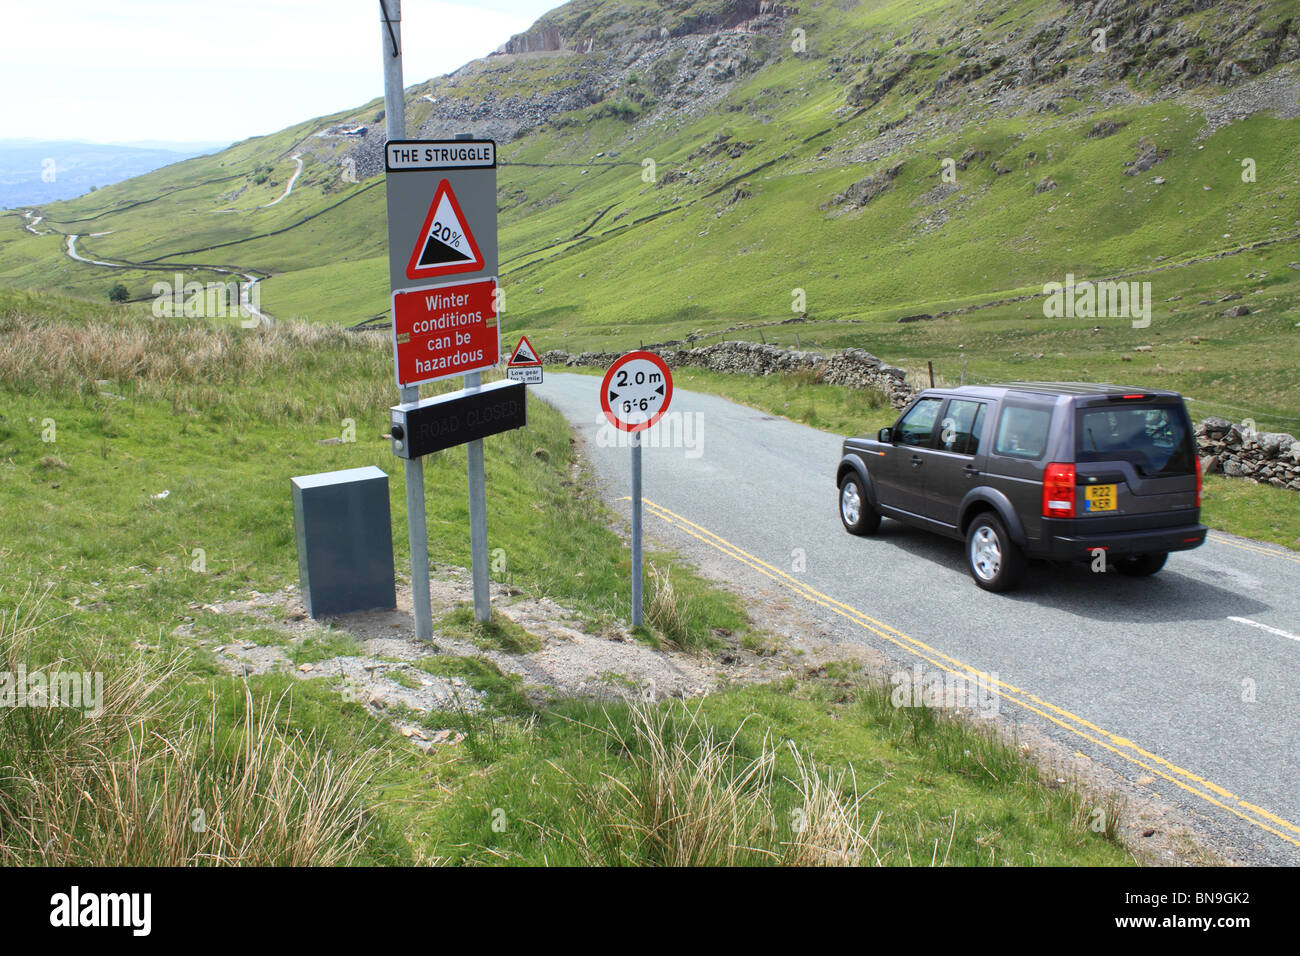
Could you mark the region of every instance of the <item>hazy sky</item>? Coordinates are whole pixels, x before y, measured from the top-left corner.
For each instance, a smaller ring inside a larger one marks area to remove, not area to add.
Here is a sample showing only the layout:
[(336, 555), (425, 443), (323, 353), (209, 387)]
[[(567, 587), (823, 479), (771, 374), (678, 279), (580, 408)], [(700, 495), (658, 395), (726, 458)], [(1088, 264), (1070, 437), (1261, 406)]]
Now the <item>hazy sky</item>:
[[(305, 119), (357, 106), (383, 94), (378, 0), (0, 0), (0, 31), (4, 36), (0, 69), (0, 138), (25, 137), (103, 142), (154, 139), (181, 141), (231, 141), (273, 132)], [(402, 4), (404, 78), (407, 86), (450, 71), (488, 53), (564, 0), (477, 0), (473, 3), (405, 0)]]

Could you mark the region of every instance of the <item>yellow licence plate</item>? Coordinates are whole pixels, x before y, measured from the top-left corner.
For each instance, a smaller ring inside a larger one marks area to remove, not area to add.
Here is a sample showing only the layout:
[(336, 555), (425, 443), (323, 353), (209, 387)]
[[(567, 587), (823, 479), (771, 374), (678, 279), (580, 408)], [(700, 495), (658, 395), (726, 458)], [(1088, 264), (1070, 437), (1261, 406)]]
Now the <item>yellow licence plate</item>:
[(1117, 509), (1117, 486), (1113, 484), (1085, 486), (1084, 505), (1085, 512), (1113, 511)]

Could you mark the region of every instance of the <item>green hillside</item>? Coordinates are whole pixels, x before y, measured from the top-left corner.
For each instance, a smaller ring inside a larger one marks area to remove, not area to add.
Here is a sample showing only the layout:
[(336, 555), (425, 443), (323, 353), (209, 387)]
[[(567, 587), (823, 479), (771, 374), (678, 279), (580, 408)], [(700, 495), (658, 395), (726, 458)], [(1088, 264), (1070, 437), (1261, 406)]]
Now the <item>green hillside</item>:
[[(1168, 385), (1203, 401), (1199, 411), (1245, 409), (1261, 421), (1297, 431), (1300, 395), (1293, 386), (1300, 320), (1300, 70), (1300, 29), (1289, 2), (1121, 4), (1090, 20), (1091, 6), (1028, 0), (1016, 3), (815, 2), (792, 8), (733, 0), (658, 3), (577, 0), (547, 15), (500, 54), (407, 89), (408, 135), (434, 137), (466, 131), (499, 139), (501, 254), (507, 336), (525, 331), (539, 348), (611, 349), (690, 336), (704, 344), (733, 326), (804, 319), (794, 326), (729, 332), (726, 336), (825, 348), (861, 345), (897, 364), (979, 377), (1109, 378)], [(381, 100), (63, 202), (0, 216), (0, 285), (56, 290), (100, 300), (120, 281), (141, 310), (149, 310), (157, 280), (223, 280), (214, 266), (261, 276), (261, 307), (276, 318), (353, 325), (387, 308)], [(1150, 281), (1151, 325), (1137, 329), (1125, 318), (1045, 319), (1039, 294), (1065, 277)], [(120, 269), (77, 262), (66, 254), (69, 234), (83, 257), (131, 265)], [(286, 199), (281, 197), (301, 155), (304, 170)]]

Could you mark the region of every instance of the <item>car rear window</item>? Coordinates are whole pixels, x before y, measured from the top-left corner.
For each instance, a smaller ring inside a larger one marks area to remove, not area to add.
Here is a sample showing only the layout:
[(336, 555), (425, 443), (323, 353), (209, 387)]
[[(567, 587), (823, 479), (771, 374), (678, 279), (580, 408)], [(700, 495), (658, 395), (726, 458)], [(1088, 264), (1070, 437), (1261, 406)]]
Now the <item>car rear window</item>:
[(1195, 466), (1195, 448), (1188, 416), (1182, 404), (1166, 404), (1079, 409), (1076, 436), (1076, 460), (1080, 462), (1124, 460), (1130, 462), (1142, 476), (1149, 476), (1193, 473)]
[(1051, 409), (1007, 405), (1001, 410), (994, 447), (996, 455), (1026, 459), (1037, 459), (1042, 456), (1046, 448), (1051, 417)]

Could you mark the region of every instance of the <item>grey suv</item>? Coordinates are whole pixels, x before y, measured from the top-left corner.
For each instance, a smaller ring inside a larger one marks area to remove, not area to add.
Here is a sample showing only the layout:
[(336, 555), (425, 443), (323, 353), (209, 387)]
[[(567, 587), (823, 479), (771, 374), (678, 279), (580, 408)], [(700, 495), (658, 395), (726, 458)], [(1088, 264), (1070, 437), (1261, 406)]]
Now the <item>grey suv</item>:
[(845, 439), (836, 477), (842, 523), (854, 535), (872, 535), (886, 516), (965, 541), (969, 570), (977, 585), (989, 591), (1007, 591), (1019, 585), (1028, 558), (1099, 561), (1131, 577), (1159, 572), (1169, 552), (1202, 545), (1207, 529), (1200, 522), (1201, 472), (1190, 418), (1178, 393), (1085, 383), (1013, 383), (924, 390), (903, 412), (893, 426), (876, 435)]

